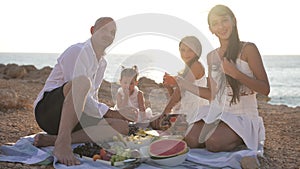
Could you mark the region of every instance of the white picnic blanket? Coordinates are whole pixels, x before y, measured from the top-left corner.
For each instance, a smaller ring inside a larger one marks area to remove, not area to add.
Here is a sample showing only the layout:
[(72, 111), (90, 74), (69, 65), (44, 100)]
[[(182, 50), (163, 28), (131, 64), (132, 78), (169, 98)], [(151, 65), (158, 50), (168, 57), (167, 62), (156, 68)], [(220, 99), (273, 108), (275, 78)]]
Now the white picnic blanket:
[[(56, 159), (52, 155), (53, 146), (38, 148), (32, 145), (34, 135), (22, 137), (12, 146), (4, 145), (0, 146), (0, 161), (11, 162), (18, 162), (28, 164), (38, 164), (42, 165), (53, 164), (54, 168), (59, 169), (97, 169), (101, 168), (106, 169), (114, 169), (119, 168), (105, 164), (93, 162), (93, 161), (80, 158), (81, 164), (76, 166), (68, 166), (58, 163)], [(245, 156), (251, 156), (256, 157), (257, 152), (249, 150), (242, 150), (234, 152), (223, 152), (215, 153), (209, 152), (204, 149), (190, 149), (188, 156), (185, 162), (178, 166), (174, 167), (160, 166), (156, 164), (152, 161), (150, 159), (140, 165), (137, 169), (166, 169), (170, 168), (175, 169), (196, 169), (219, 168), (234, 168), (239, 169), (241, 168), (240, 163), (241, 158)], [(74, 144), (73, 147), (79, 146)]]

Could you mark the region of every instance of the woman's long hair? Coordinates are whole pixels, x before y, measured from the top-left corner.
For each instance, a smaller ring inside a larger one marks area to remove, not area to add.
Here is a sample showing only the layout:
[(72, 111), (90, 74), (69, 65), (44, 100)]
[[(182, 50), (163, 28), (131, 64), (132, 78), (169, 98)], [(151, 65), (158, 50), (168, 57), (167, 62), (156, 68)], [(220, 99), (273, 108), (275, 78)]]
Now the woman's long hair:
[[(224, 54), (224, 58), (228, 59), (229, 61), (233, 61), (235, 64), (239, 53), (240, 53), (241, 49), (241, 44), (238, 33), (237, 24), (236, 19), (233, 13), (227, 6), (221, 5), (215, 5), (210, 11), (208, 15), (208, 24), (210, 24), (209, 20), (211, 15), (215, 15), (220, 16), (229, 15), (233, 21), (233, 28), (231, 36), (229, 38), (229, 42), (226, 50)], [(233, 93), (232, 100), (231, 98), (230, 104), (236, 104), (239, 100), (239, 96), (240, 88), (241, 84), (235, 79), (228, 75), (226, 75), (226, 79), (232, 89)]]

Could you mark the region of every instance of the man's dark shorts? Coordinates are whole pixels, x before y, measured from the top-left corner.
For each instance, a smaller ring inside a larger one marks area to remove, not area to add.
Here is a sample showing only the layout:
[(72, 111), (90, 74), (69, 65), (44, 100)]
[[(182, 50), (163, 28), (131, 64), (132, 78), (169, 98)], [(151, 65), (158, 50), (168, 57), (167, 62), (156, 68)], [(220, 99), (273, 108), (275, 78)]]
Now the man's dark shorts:
[[(65, 84), (64, 85), (49, 92), (45, 92), (43, 98), (38, 102), (36, 107), (35, 110), (35, 117), (37, 122), (41, 129), (42, 129), (49, 134), (53, 135), (57, 135), (59, 127), (62, 109), (65, 98), (63, 92), (63, 88)], [(81, 121), (84, 121), (84, 127), (95, 125), (100, 121), (100, 119), (86, 115), (84, 112), (81, 117)], [(73, 132), (77, 131), (83, 128), (83, 126), (79, 123), (74, 127)]]

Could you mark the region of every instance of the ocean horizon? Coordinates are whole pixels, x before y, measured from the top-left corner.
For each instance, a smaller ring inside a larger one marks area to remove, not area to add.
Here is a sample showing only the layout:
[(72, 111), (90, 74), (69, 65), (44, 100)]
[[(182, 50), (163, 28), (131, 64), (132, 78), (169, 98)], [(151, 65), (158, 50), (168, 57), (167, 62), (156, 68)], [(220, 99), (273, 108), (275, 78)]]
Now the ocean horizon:
[[(268, 76), (271, 89), (269, 96), (271, 99), (268, 103), (275, 105), (285, 105), (292, 107), (300, 106), (300, 55), (263, 55), (262, 58)], [(171, 74), (175, 74), (184, 67), (184, 65), (179, 57), (175, 57), (165, 53), (156, 53), (150, 56), (141, 54), (132, 56), (119, 54), (110, 54), (106, 57), (108, 64), (105, 74), (104, 79), (110, 82), (118, 82), (121, 66), (130, 67), (134, 65), (138, 66), (140, 74), (139, 77), (144, 76), (154, 80), (158, 83), (161, 83), (164, 72), (167, 72)], [(60, 54), (58, 53), (0, 53), (0, 64), (34, 65), (38, 69), (48, 66), (52, 67), (56, 64), (56, 60)], [(201, 62), (206, 66), (206, 61), (201, 58)]]

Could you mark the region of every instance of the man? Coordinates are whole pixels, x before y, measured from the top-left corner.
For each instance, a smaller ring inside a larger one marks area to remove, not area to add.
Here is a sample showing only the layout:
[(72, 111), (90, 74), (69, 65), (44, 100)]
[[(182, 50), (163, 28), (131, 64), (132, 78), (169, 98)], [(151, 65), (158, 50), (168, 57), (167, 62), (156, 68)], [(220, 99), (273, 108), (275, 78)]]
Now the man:
[[(92, 37), (85, 42), (76, 44), (71, 46), (59, 57), (42, 90), (39, 94), (34, 104), (36, 120), (39, 125), (47, 134), (38, 134), (35, 138), (34, 145), (41, 147), (44, 146), (54, 145), (53, 155), (57, 158), (59, 162), (69, 166), (81, 164), (78, 159), (76, 159), (72, 151), (71, 144), (89, 141), (94, 137), (88, 133), (89, 126), (99, 126), (99, 122), (104, 121), (100, 119), (107, 119), (107, 123), (119, 132), (125, 134), (128, 130), (127, 120), (131, 120), (136, 119), (136, 110), (130, 108), (118, 111), (110, 110), (107, 105), (98, 102), (98, 90), (102, 82), (107, 63), (104, 57), (106, 48), (111, 45), (115, 37), (116, 29), (116, 24), (112, 18), (108, 17), (102, 17), (97, 20), (90, 30)], [(102, 135), (100, 134), (101, 128), (92, 131), (97, 131), (99, 136), (105, 137), (109, 132), (102, 131)], [(103, 128), (107, 129), (107, 125)]]

